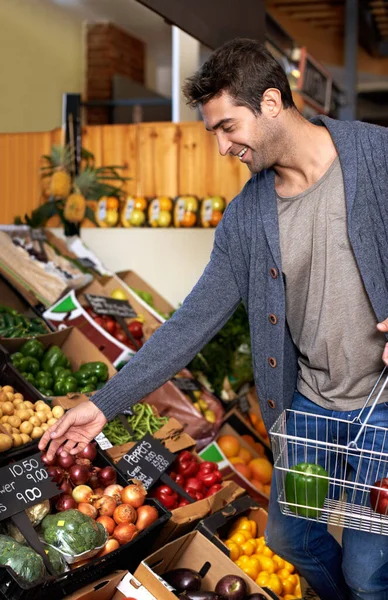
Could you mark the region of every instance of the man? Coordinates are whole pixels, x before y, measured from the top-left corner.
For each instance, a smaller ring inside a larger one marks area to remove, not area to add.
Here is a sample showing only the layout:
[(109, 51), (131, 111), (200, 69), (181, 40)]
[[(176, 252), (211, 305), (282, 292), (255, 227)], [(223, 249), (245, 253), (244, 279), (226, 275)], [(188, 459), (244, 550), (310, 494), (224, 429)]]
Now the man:
[[(233, 154), (248, 166), (253, 176), (236, 199), (228, 207), (216, 232), (212, 256), (201, 278), (175, 316), (162, 326), (121, 372), (93, 397), (93, 405), (81, 405), (70, 411), (42, 437), (41, 450), (51, 441), (48, 452), (52, 454), (60, 447), (74, 454), (100, 432), (106, 421), (165, 382), (178, 371), (210, 340), (243, 301), (249, 315), (255, 380), (265, 422), (268, 429), (284, 409), (291, 407), (316, 415), (350, 418), (357, 414), (388, 356), (385, 334), (388, 330), (388, 177), (387, 172), (388, 134), (385, 129), (360, 123), (341, 123), (321, 116), (309, 123), (295, 108), (286, 75), (272, 56), (260, 44), (250, 40), (232, 40), (214, 52), (200, 70), (185, 83), (184, 92), (189, 103), (200, 108), (206, 128), (217, 137), (220, 154)], [(321, 523), (282, 515), (277, 502), (276, 484), (273, 480), (267, 534), (270, 548), (295, 564), (323, 600), (388, 600), (388, 537), (345, 529), (342, 549)], [(388, 427), (387, 394), (374, 413), (371, 423)]]

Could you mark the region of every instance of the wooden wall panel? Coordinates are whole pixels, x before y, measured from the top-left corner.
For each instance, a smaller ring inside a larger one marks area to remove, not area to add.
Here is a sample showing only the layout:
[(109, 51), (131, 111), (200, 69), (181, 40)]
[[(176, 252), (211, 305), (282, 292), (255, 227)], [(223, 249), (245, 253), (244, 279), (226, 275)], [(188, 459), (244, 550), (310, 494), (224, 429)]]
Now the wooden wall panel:
[(137, 148), (138, 160), (137, 174), (139, 194), (150, 197), (154, 197), (158, 195), (164, 195), (175, 197), (178, 193), (178, 167), (179, 125), (168, 122), (162, 123), (143, 123), (138, 125), (138, 144)]
[(126, 183), (124, 187), (129, 194), (137, 194), (137, 174), (136, 170), (137, 166), (137, 129), (136, 125), (109, 125), (101, 127), (102, 133), (102, 155), (101, 159), (103, 165), (109, 165), (126, 166), (125, 170), (120, 170), (120, 174), (126, 177), (130, 177), (132, 179)]

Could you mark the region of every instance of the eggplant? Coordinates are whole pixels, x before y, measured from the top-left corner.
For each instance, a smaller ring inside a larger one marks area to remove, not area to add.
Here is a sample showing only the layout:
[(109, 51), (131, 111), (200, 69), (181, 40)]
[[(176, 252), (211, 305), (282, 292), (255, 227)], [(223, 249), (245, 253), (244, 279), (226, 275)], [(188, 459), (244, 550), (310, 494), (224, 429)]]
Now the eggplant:
[(179, 595), (179, 600), (225, 600), (225, 597), (215, 592), (207, 591), (195, 591), (187, 591)]
[(162, 575), (163, 579), (175, 589), (179, 593), (186, 591), (196, 591), (200, 589), (201, 585), (202, 579), (200, 575), (197, 571), (187, 568), (177, 568), (167, 572)]
[(215, 587), (215, 592), (226, 598), (226, 600), (244, 600), (248, 592), (247, 584), (243, 578), (236, 575), (226, 575), (220, 579)]
[(260, 593), (252, 593), (254, 594), (250, 594), (246, 599), (247, 600), (267, 600), (266, 596)]

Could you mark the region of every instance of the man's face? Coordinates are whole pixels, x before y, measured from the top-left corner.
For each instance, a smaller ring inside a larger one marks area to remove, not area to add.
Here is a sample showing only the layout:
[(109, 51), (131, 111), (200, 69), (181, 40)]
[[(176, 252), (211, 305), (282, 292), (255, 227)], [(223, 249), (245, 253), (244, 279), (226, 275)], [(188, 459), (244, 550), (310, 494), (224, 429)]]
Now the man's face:
[(246, 164), (253, 174), (274, 165), (276, 161), (276, 154), (279, 144), (276, 123), (266, 115), (265, 107), (260, 115), (255, 115), (248, 107), (234, 105), (231, 95), (224, 91), (221, 95), (212, 99), (200, 107), (206, 129), (216, 134), (220, 154), (224, 156), (228, 154), (238, 156), (241, 161)]

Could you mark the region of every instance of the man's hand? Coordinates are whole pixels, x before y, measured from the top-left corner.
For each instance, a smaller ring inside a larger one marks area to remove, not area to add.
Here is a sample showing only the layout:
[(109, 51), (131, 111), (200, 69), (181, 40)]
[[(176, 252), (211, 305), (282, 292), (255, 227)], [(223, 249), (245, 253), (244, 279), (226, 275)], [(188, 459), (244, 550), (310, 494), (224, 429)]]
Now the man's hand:
[(82, 450), (96, 436), (100, 433), (107, 421), (103, 413), (91, 402), (83, 402), (70, 410), (60, 419), (44, 433), (39, 443), (39, 448), (42, 452), (50, 442), (47, 452), (50, 461), (58, 450), (61, 446), (61, 451), (76, 454)]
[[(388, 318), (385, 319), (385, 320), (377, 324), (377, 328), (380, 332), (387, 333), (388, 333)], [(383, 362), (388, 366), (388, 343), (386, 343), (383, 353), (382, 358)]]

